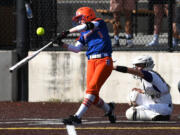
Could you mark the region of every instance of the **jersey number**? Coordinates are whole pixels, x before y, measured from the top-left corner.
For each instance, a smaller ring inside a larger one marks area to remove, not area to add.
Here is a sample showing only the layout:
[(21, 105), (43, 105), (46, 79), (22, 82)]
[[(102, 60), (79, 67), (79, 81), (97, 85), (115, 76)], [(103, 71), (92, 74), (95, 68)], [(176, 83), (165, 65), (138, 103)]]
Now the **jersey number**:
[(99, 31), (98, 30), (98, 35), (101, 37), (99, 38), (103, 38), (103, 34)]

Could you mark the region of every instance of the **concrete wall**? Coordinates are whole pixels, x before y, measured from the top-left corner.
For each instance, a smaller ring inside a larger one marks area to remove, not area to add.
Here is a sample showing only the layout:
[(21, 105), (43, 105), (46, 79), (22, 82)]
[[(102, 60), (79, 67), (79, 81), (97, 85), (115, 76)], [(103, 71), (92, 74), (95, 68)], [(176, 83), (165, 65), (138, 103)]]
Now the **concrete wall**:
[(79, 54), (64, 52), (42, 52), (42, 53), (32, 60), (29, 64), (29, 100), (32, 101), (46, 101), (56, 99), (58, 99), (62, 101), (79, 101), (83, 96), (83, 92), (85, 88), (85, 69), (84, 67), (86, 66), (84, 53), (79, 55)]
[[(70, 101), (76, 102), (81, 101), (83, 97), (86, 84), (86, 58), (84, 53), (82, 52), (78, 54), (70, 52), (42, 52), (35, 58), (29, 62), (29, 101), (47, 101), (51, 100)], [(134, 57), (138, 55), (147, 54), (152, 56), (155, 62), (155, 71), (158, 71), (171, 86), (172, 87), (171, 91), (173, 103), (180, 104), (180, 93), (178, 92), (177, 85), (180, 79), (179, 74), (180, 76), (180, 53), (146, 52), (113, 52), (113, 59), (116, 61), (115, 64), (125, 65), (128, 66), (132, 66), (131, 62)], [(139, 82), (133, 78), (133, 76), (129, 74), (125, 74), (114, 71), (113, 70), (112, 74), (102, 88), (100, 94), (101, 97), (105, 99), (105, 101), (112, 101), (121, 103), (125, 103), (127, 102), (126, 98), (129, 91), (134, 87), (139, 87)]]
[(16, 59), (16, 53), (13, 51), (0, 51), (0, 101), (15, 101), (17, 99), (17, 95), (16, 78), (16, 73), (13, 74), (9, 73), (9, 67), (13, 65), (15, 63)]

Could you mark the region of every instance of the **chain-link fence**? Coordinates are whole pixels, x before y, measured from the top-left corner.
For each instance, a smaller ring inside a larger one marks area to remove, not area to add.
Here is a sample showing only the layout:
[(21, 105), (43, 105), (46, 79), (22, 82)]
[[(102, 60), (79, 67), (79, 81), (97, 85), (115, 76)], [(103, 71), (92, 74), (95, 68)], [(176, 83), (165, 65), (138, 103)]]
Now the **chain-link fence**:
[[(101, 18), (105, 20), (109, 29), (109, 33), (111, 37), (113, 43), (113, 23), (113, 18), (112, 14), (109, 10), (110, 6), (110, 0), (49, 0), (28, 0), (32, 9), (33, 13), (33, 18), (28, 20), (29, 24), (29, 34), (30, 48), (31, 50), (39, 48), (51, 40), (59, 33), (72, 27), (72, 18), (75, 14), (75, 11), (79, 8), (83, 6), (88, 6), (93, 8), (96, 13), (96, 16)], [(153, 9), (154, 3), (160, 0), (140, 0), (136, 2), (136, 7), (134, 11), (132, 11), (132, 19), (133, 41), (134, 45), (130, 48), (126, 47), (125, 29), (124, 31), (125, 19), (124, 14), (122, 14), (121, 23), (122, 28), (120, 30), (120, 47), (113, 47), (114, 50), (143, 50), (143, 51), (147, 50), (154, 51), (154, 50), (161, 51), (168, 51), (170, 47), (170, 42), (173, 38), (172, 37), (172, 28), (170, 24), (173, 19), (173, 15), (174, 13), (172, 9), (173, 5), (173, 0), (161, 0), (167, 2), (163, 4), (168, 4), (169, 14), (170, 16), (168, 17), (164, 15), (159, 36), (159, 45), (155, 46), (147, 47), (146, 45), (153, 40), (154, 21), (154, 17), (155, 18)], [(0, 25), (1, 29), (0, 38), (0, 47), (2, 48), (8, 45), (15, 47), (16, 36), (15, 5), (15, 0), (0, 0)], [(65, 42), (73, 44), (78, 36), (78, 34), (72, 34), (66, 38)], [(36, 36), (36, 28), (41, 26), (45, 28), (45, 36)], [(52, 47), (51, 50), (61, 50), (60, 47)], [(180, 50), (179, 44), (173, 48), (175, 50)], [(161, 5), (163, 3), (155, 3)]]
[(1, 0), (0, 3), (0, 49), (13, 48), (15, 47), (16, 33), (16, 26), (15, 9), (15, 1), (13, 0)]
[[(31, 0), (30, 3), (30, 5), (32, 9), (33, 14), (33, 18), (29, 20), (30, 24), (29, 22), (30, 28), (29, 26), (30, 42), (30, 49), (39, 48), (46, 44), (55, 37), (57, 32), (56, 33), (57, 25), (57, 4), (56, 0)], [(42, 36), (37, 36), (36, 33), (36, 29), (39, 27), (43, 27), (45, 30), (45, 34)]]
[[(153, 40), (154, 20), (154, 13), (153, 8), (154, 4), (162, 5), (163, 4), (167, 4), (167, 8), (169, 8), (170, 4), (174, 5), (172, 1), (165, 0), (164, 3), (157, 3), (160, 1), (154, 0), (138, 0), (140, 1), (136, 2), (136, 7), (134, 11), (132, 11), (132, 20), (133, 38), (134, 46), (130, 48), (126, 47), (125, 31), (124, 27), (125, 23), (125, 19), (124, 14), (122, 14), (121, 23), (121, 27), (119, 35), (120, 37), (120, 45), (119, 47), (115, 47), (112, 49), (117, 50), (150, 50), (150, 51), (154, 50), (161, 51), (165, 50), (169, 50), (168, 42), (169, 38), (169, 35), (172, 39), (172, 32), (170, 33), (168, 32), (173, 30), (169, 26), (169, 22), (171, 18), (167, 17), (168, 16), (163, 15), (163, 21), (161, 25), (161, 30), (159, 36), (159, 45), (157, 46), (153, 46), (149, 47), (145, 46)], [(79, 8), (83, 6), (87, 6), (91, 7), (96, 11), (96, 15), (99, 17), (104, 19), (107, 23), (109, 29), (109, 33), (111, 37), (113, 44), (113, 20), (113, 16), (111, 12), (109, 11), (110, 5), (110, 0), (88, 0), (90, 1), (84, 0), (73, 1), (65, 0), (57, 0), (57, 14), (58, 24), (57, 31), (60, 32), (67, 29), (72, 26), (72, 18), (75, 14), (75, 11)], [(70, 43), (74, 41), (71, 40), (71, 38), (77, 35), (74, 34), (68, 37), (71, 37), (65, 41)], [(178, 48), (176, 45), (175, 49), (178, 50)]]

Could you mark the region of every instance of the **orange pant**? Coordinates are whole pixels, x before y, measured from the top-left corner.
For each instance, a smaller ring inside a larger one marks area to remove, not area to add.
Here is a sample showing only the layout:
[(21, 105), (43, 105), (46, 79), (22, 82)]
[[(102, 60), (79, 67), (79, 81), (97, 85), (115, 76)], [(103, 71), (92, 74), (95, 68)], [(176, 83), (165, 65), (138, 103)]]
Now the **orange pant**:
[(97, 97), (95, 102), (98, 101), (99, 97), (99, 92), (101, 87), (110, 75), (112, 71), (113, 67), (113, 65), (112, 58), (110, 57), (107, 57), (99, 59), (94, 59), (88, 60), (87, 71), (87, 87), (86, 94), (92, 94), (97, 96), (95, 97)]

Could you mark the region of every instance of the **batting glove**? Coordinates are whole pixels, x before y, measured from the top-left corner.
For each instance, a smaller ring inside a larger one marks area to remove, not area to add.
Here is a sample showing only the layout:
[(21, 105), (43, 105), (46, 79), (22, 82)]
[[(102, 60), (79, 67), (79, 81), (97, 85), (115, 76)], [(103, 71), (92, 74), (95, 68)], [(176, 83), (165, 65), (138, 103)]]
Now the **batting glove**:
[(65, 43), (60, 40), (59, 39), (57, 43), (59, 46), (63, 46), (64, 44)]
[(62, 39), (67, 37), (67, 35), (71, 32), (67, 31), (63, 31), (60, 35), (61, 40)]

